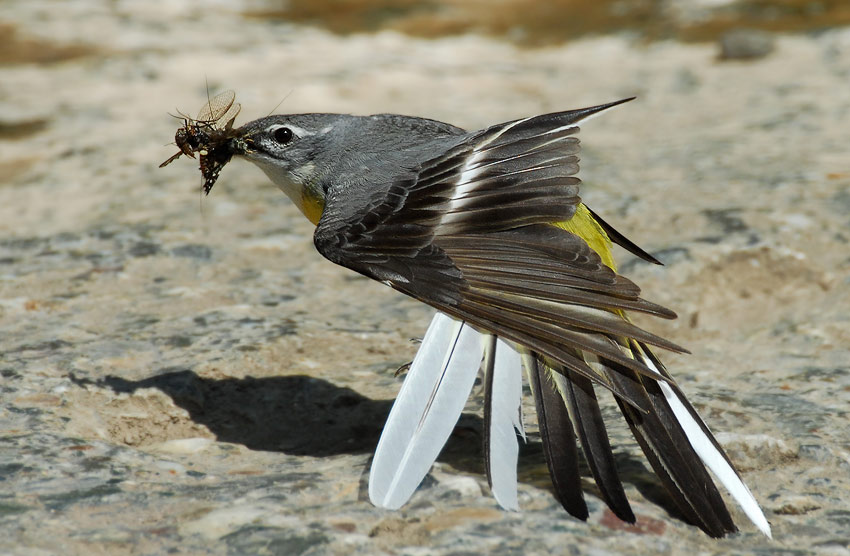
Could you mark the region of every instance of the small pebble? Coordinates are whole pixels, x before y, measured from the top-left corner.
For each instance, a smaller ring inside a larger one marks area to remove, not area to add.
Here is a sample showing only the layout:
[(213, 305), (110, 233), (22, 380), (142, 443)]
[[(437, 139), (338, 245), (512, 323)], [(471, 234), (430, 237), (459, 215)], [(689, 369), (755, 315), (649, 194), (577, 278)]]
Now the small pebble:
[(751, 29), (737, 29), (726, 32), (719, 39), (720, 49), (720, 60), (751, 60), (765, 57), (773, 51), (774, 47), (774, 37), (769, 33), (763, 31)]

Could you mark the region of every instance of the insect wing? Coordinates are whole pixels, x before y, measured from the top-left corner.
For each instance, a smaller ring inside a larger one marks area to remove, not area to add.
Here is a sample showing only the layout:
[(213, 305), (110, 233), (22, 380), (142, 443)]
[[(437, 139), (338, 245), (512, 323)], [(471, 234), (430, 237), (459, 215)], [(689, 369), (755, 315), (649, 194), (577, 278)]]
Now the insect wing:
[(235, 119), (238, 115), (241, 110), (241, 103), (234, 103), (220, 119), (216, 123), (218, 127), (222, 128), (221, 124), (224, 122), (223, 129), (227, 131), (231, 130), (233, 126)]
[[(235, 98), (235, 92), (232, 90), (227, 90), (210, 99), (201, 108), (196, 119), (197, 122), (212, 124), (219, 121), (230, 112), (234, 104)], [(241, 107), (237, 106), (236, 114)], [(235, 117), (235, 112), (232, 117)]]

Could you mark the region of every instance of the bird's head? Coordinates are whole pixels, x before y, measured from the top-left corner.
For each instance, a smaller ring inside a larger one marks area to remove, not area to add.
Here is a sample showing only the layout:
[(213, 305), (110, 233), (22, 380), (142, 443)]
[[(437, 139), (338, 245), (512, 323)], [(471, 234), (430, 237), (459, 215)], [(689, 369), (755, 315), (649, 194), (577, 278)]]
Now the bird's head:
[(317, 223), (322, 213), (327, 193), (327, 181), (323, 179), (336, 161), (329, 158), (330, 153), (339, 153), (339, 148), (334, 148), (333, 141), (337, 134), (333, 131), (344, 122), (346, 116), (335, 114), (301, 114), (297, 115), (275, 115), (253, 121), (234, 131), (233, 154), (247, 159), (262, 169), (272, 182), (285, 192), (311, 222)]

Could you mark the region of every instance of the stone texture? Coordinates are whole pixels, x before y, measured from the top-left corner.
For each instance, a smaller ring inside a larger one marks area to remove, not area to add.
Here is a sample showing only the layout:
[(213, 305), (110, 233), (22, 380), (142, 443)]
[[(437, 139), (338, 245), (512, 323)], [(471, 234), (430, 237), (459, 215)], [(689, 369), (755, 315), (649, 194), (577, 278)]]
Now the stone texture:
[[(586, 39), (563, 46), (529, 50), (474, 35), (426, 41), (388, 32), (337, 37), (318, 30), (241, 16), (238, 3), (82, 1), (70, 3), (8, 1), (2, 18), (31, 43), (60, 54), (20, 56), (0, 69), (0, 550), (12, 554), (444, 554), (477, 553), (842, 554), (850, 542), (850, 440), (847, 413), (850, 402), (850, 231), (850, 32), (843, 28), (810, 36), (776, 35), (774, 54), (756, 61), (717, 63), (715, 46), (635, 42), (623, 36)], [(589, 523), (565, 516), (552, 496), (538, 438), (533, 433), (520, 454), (520, 513), (500, 512), (482, 476), (480, 398), (474, 398), (433, 472), (405, 508), (391, 513), (370, 506), (365, 491), (371, 453), (401, 379), (393, 373), (411, 358), (431, 313), (427, 308), (323, 260), (312, 248), (311, 227), (257, 169), (237, 161), (226, 167), (211, 197), (201, 198), (198, 168), (184, 158), (161, 171), (156, 166), (174, 152), (175, 108), (194, 114), (206, 97), (205, 79), (212, 92), (233, 87), (244, 109), (237, 124), (276, 111), (398, 112), (437, 118), (473, 129), (517, 117), (637, 96), (637, 100), (595, 120), (583, 129), (583, 197), (598, 213), (668, 264), (660, 269), (623, 256), (623, 271), (643, 287), (646, 297), (678, 311), (677, 321), (640, 322), (694, 352), (663, 359), (733, 456), (773, 525), (775, 541), (766, 540), (734, 509), (742, 533), (716, 542), (675, 517), (612, 403), (605, 406), (618, 461), (639, 523), (627, 527), (612, 516), (588, 487)]]
[(773, 36), (769, 33), (762, 31), (750, 29), (735, 29), (727, 32), (722, 35), (719, 40), (720, 52), (720, 58), (726, 60), (746, 60), (760, 58), (766, 56), (772, 52), (774, 48)]

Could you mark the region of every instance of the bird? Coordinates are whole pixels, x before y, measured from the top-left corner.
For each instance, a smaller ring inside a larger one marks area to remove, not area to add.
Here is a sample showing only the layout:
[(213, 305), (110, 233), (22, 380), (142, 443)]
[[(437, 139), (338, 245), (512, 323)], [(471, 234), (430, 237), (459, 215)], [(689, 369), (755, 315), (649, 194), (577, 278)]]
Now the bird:
[(557, 500), (570, 515), (586, 521), (589, 514), (581, 489), (579, 445), (604, 502), (623, 522), (636, 522), (619, 475), (597, 395), (607, 389), (670, 498), (684, 519), (716, 538), (738, 530), (709, 470), (761, 532), (771, 537), (770, 524), (724, 450), (655, 353), (656, 348), (684, 354), (685, 348), (631, 323), (629, 313), (643, 313), (666, 319), (676, 318), (675, 312), (643, 298), (639, 286), (618, 272), (613, 253), (614, 243), (651, 264), (661, 262), (616, 230), (583, 202), (579, 194), (579, 124), (634, 97), (595, 106), (516, 119), (471, 132), (437, 120), (393, 114), (358, 115), (317, 113), (266, 116), (222, 134), (204, 149), (217, 151), (222, 165), (234, 157), (246, 159), (261, 169), (315, 226), (314, 245), (323, 257), (433, 307), (437, 311), (412, 362), (383, 429), (370, 469), (369, 498), (377, 507), (400, 508), (411, 498), (450, 436), (481, 369), (484, 373), (484, 455), (488, 482), (498, 504), (507, 510), (518, 510), (517, 479), (518, 443), (525, 435), (521, 412), (523, 374), (534, 398), (543, 450)]

